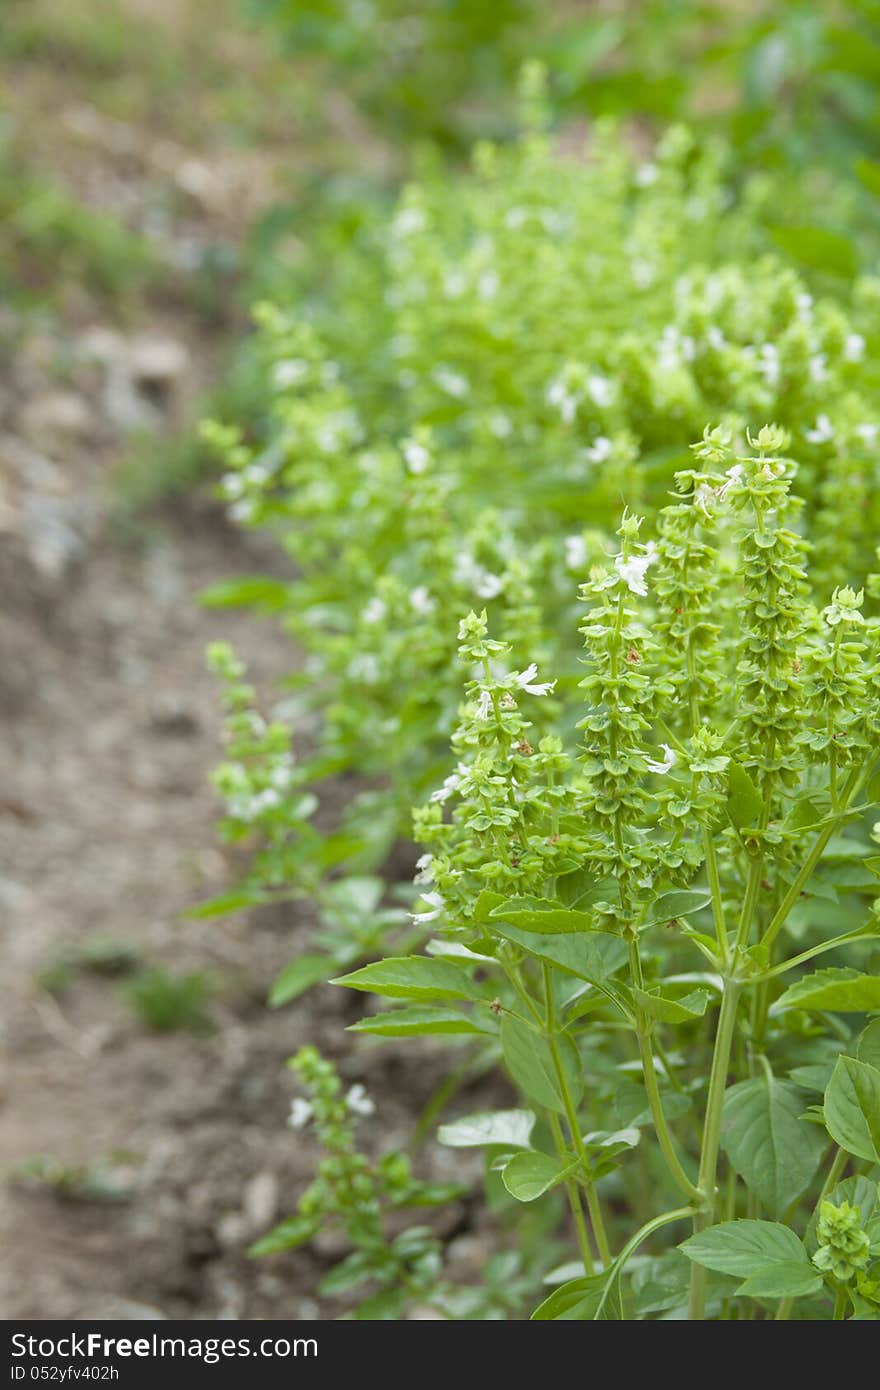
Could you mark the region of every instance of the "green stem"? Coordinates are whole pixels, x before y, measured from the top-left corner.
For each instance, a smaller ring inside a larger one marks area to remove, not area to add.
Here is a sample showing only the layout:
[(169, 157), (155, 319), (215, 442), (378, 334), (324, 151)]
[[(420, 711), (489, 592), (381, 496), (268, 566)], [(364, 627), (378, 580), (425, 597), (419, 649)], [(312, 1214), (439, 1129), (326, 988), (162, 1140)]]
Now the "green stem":
[[(792, 908), (797, 902), (841, 819), (840, 815), (834, 817), (817, 838), (801, 869), (790, 886), (779, 907), (770, 922), (761, 943), (768, 947), (772, 945), (783, 926)], [(848, 777), (840, 797), (840, 810), (844, 813), (860, 786), (865, 774), (863, 768), (853, 768)]]
[[(653, 1051), (648, 1023), (642, 1010), (636, 1006), (635, 1023), (646, 1091), (655, 1131), (660, 1149), (672, 1178), (684, 1195), (692, 1202), (701, 1202), (702, 1194), (687, 1175), (677, 1155), (672, 1137), (666, 1120), (656, 1074)], [(629, 944), (631, 974), (636, 988), (643, 989), (643, 979), (637, 939), (632, 937)]]
[(839, 1286), (836, 1292), (833, 1316), (833, 1320), (845, 1320), (845, 1317), (848, 1304), (848, 1296), (846, 1290), (843, 1286)]
[(758, 976), (753, 977), (753, 983), (760, 984), (782, 975), (811, 959), (828, 951), (864, 937), (867, 933), (866, 928), (862, 927), (842, 934), (821, 943), (793, 957), (787, 959)]
[[(715, 1041), (707, 1102), (698, 1184), (703, 1195), (701, 1208), (694, 1214), (694, 1234), (712, 1225), (715, 1213), (717, 1172), (724, 1096), (742, 986), (738, 980), (727, 979), (725, 985)], [(689, 1308), (689, 1320), (703, 1320), (705, 1315), (706, 1271), (695, 1263), (692, 1267)]]
[(547, 1011), (547, 1039), (570, 1133), (580, 1163), (590, 1219), (602, 1263), (606, 1269), (612, 1260), (603, 1218), (594, 1183), (590, 1177), (589, 1162), (579, 1124), (577, 1112), (562, 1062), (555, 1031), (555, 1013), (553, 1005), (551, 969), (545, 961), (543, 967), (545, 996)]
[[(579, 1192), (576, 1182), (571, 1179), (565, 1181), (565, 1186), (578, 1237), (578, 1242), (586, 1275), (592, 1275), (595, 1271), (593, 1257)], [(548, 1112), (551, 1130), (560, 1160), (564, 1162), (566, 1157), (566, 1148), (560, 1121), (554, 1113)]]
[(712, 898), (712, 907), (715, 929), (721, 952), (722, 963), (726, 966), (729, 959), (729, 944), (725, 920), (720, 879), (714, 843), (709, 828), (704, 828), (703, 834), (705, 858), (708, 882)]
[(657, 1216), (643, 1225), (626, 1244), (612, 1265), (602, 1298), (593, 1318), (599, 1319), (615, 1278), (619, 1277), (627, 1261), (641, 1243), (657, 1230), (676, 1221), (685, 1219), (693, 1214), (693, 1208), (689, 1206), (675, 1209)]
[(793, 1298), (789, 1297), (781, 1300), (778, 1307), (774, 1320), (788, 1320), (793, 1306)]
[(848, 1163), (849, 1155), (842, 1149), (838, 1147), (837, 1151), (828, 1172), (817, 1202), (817, 1208), (837, 1184)]
[[(711, 895), (714, 926), (721, 953), (722, 963), (726, 969), (729, 957), (729, 944), (725, 920), (722, 894), (716, 853), (712, 834), (708, 827), (704, 826), (702, 834), (707, 877)], [(696, 655), (692, 640), (688, 647), (688, 672), (691, 685), (690, 708), (692, 735), (696, 734), (701, 724), (700, 709), (696, 681)]]
[(736, 939), (736, 948), (741, 951), (747, 948), (750, 943), (750, 936), (763, 875), (763, 853), (750, 861), (748, 877)]
[(517, 995), (531, 1014), (538, 1026), (543, 1030), (544, 1026), (544, 1021), (537, 1007), (523, 984), (517, 967), (509, 963), (502, 958), (500, 962), (507, 976)]

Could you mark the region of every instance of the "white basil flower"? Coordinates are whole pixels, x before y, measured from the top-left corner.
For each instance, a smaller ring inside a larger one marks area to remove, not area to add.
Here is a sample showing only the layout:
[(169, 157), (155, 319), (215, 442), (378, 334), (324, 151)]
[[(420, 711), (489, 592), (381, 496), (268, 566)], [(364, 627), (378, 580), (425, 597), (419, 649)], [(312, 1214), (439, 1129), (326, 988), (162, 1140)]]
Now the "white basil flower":
[(288, 1123), (291, 1128), (298, 1130), (302, 1130), (312, 1117), (313, 1111), (313, 1104), (300, 1096), (292, 1100)]
[(446, 778), (440, 788), (433, 792), (430, 798), (431, 802), (444, 804), (459, 787), (466, 770), (463, 764), (459, 764), (457, 770)]
[(425, 472), (431, 461), (430, 453), (426, 447), (414, 440), (403, 441), (402, 450), (405, 461), (410, 472), (417, 475)]
[(571, 424), (575, 418), (580, 398), (569, 390), (563, 380), (556, 380), (548, 387), (546, 395), (547, 402), (558, 410), (562, 419), (565, 424)]
[(636, 257), (631, 262), (631, 271), (634, 283), (639, 290), (647, 289), (653, 282), (655, 278), (655, 271), (653, 266), (646, 258)]
[(357, 1115), (366, 1117), (375, 1113), (375, 1102), (369, 1097), (363, 1084), (357, 1083), (349, 1089), (346, 1098), (346, 1104), (349, 1110)]
[(492, 698), (489, 691), (483, 690), (480, 694), (476, 716), (479, 720), (487, 720), (492, 702)]
[(467, 379), (461, 374), (446, 365), (441, 364), (433, 370), (432, 377), (437, 386), (449, 395), (455, 398), (461, 398), (468, 394), (470, 388)]
[(864, 354), (865, 344), (865, 339), (860, 333), (849, 333), (845, 339), (843, 356), (845, 361), (850, 362), (858, 362), (862, 360)]
[(645, 579), (646, 573), (654, 557), (650, 554), (625, 558), (621, 553), (615, 557), (615, 568), (620, 578), (626, 585), (632, 593), (641, 596), (647, 596), (648, 591)]
[(375, 653), (369, 652), (356, 654), (348, 664), (347, 673), (353, 679), (362, 681), (368, 685), (378, 684), (381, 675), (379, 660)]
[(294, 770), (292, 764), (292, 760), (288, 760), (276, 766), (272, 771), (270, 775), (270, 780), (273, 786), (280, 791), (288, 790), (291, 786), (294, 780)]
[(810, 379), (816, 383), (821, 383), (827, 380), (828, 373), (825, 355), (821, 353), (817, 353), (812, 356), (809, 361), (809, 371)]
[(252, 499), (244, 497), (234, 502), (228, 509), (228, 514), (231, 520), (238, 523), (245, 523), (252, 520), (255, 512), (255, 508)]
[(429, 883), (433, 882), (433, 874), (432, 869), (433, 859), (433, 855), (429, 853), (424, 853), (416, 862), (416, 866), (417, 872), (413, 880), (415, 884)]
[(834, 438), (834, 429), (828, 415), (824, 413), (820, 413), (813, 428), (806, 431), (805, 437), (809, 443), (818, 444), (828, 442)]
[(739, 464), (734, 464), (726, 473), (727, 480), (719, 489), (717, 495), (719, 500), (723, 500), (731, 487), (741, 482), (744, 472), (743, 465)]
[(647, 759), (647, 766), (650, 771), (664, 776), (678, 761), (677, 756), (673, 749), (667, 744), (659, 744), (664, 753), (664, 757), (662, 761)]
[(599, 463), (606, 461), (611, 455), (613, 447), (610, 439), (601, 435), (596, 438), (593, 444), (585, 450), (585, 454), (588, 460), (592, 462)]
[(573, 535), (565, 538), (564, 542), (566, 559), (565, 561), (567, 569), (575, 571), (583, 569), (587, 565), (588, 559), (586, 540), (581, 535)]
[(221, 479), (221, 487), (224, 495), (227, 500), (232, 501), (241, 497), (245, 489), (244, 481), (241, 474), (232, 472), (223, 475)]
[(723, 488), (716, 494), (715, 490), (707, 483), (701, 483), (696, 490), (694, 497), (694, 503), (696, 507), (708, 516), (712, 505), (717, 499), (723, 495)]
[(429, 910), (410, 914), (412, 921), (418, 924), (425, 924), (434, 920), (441, 914), (445, 906), (444, 900), (440, 892), (432, 891), (421, 894), (421, 901), (429, 905)]
[(381, 622), (387, 614), (387, 605), (380, 597), (376, 596), (369, 601), (363, 610), (363, 620), (369, 624), (375, 624)]
[(270, 475), (270, 471), (264, 464), (254, 463), (245, 468), (242, 475), (245, 482), (252, 485), (258, 486), (268, 481)]
[(504, 586), (503, 580), (498, 576), (479, 567), (474, 587), (477, 596), (484, 599), (491, 599), (500, 594)]
[(550, 682), (534, 683), (534, 679), (537, 674), (537, 664), (532, 662), (526, 670), (516, 675), (515, 679), (520, 688), (529, 694), (537, 696), (545, 696), (553, 691), (557, 683), (555, 679)]
[(392, 233), (398, 236), (405, 237), (423, 230), (427, 224), (424, 213), (421, 209), (415, 206), (402, 208), (395, 214), (392, 224)]
[(758, 368), (767, 384), (774, 388), (778, 384), (780, 377), (780, 363), (778, 350), (774, 344), (766, 343), (760, 348)]
[(612, 403), (614, 392), (612, 382), (607, 378), (598, 374), (591, 374), (587, 380), (587, 389), (595, 405), (601, 408), (606, 408)]
[(410, 595), (410, 603), (413, 609), (417, 614), (425, 616), (430, 615), (435, 609), (436, 605), (426, 586), (421, 585), (413, 589)]
[(308, 363), (303, 359), (290, 359), (277, 362), (274, 366), (272, 373), (273, 383), (277, 389), (282, 390), (300, 383), (308, 376)]

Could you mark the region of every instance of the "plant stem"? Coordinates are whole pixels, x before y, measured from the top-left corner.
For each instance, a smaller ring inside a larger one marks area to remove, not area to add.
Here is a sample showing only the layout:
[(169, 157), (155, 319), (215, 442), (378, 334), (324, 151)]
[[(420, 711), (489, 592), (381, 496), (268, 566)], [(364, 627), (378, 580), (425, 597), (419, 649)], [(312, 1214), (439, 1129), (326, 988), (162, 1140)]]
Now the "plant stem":
[[(705, 826), (702, 833), (707, 877), (711, 895), (714, 926), (721, 953), (722, 963), (726, 969), (729, 957), (729, 944), (725, 920), (722, 894), (714, 842), (711, 831)], [(692, 737), (700, 727), (701, 720), (696, 681), (696, 655), (692, 640), (688, 646), (688, 673), (691, 686), (690, 705)]]
[[(738, 980), (726, 979), (715, 1041), (707, 1102), (698, 1184), (702, 1194), (702, 1207), (694, 1214), (694, 1234), (698, 1233), (713, 1224), (716, 1199), (715, 1192), (724, 1096), (742, 986)], [(703, 1320), (705, 1315), (706, 1273), (700, 1266), (694, 1263), (691, 1274), (689, 1320)]]
[(578, 1120), (577, 1111), (563, 1066), (556, 1035), (552, 990), (552, 977), (549, 965), (545, 962), (543, 966), (544, 987), (547, 1012), (547, 1039), (572, 1141), (581, 1164), (582, 1180), (587, 1199), (587, 1205), (596, 1242), (603, 1266), (607, 1269), (611, 1261), (611, 1254), (600, 1206), (594, 1184), (589, 1174), (589, 1163)]
[(712, 899), (713, 918), (723, 964), (727, 965), (729, 958), (729, 944), (725, 922), (720, 879), (714, 844), (711, 833), (707, 827), (703, 832), (704, 848), (707, 876)]
[(833, 1320), (845, 1320), (846, 1311), (848, 1303), (848, 1298), (846, 1290), (842, 1285), (837, 1290), (835, 1300), (833, 1316)]
[[(702, 1201), (702, 1194), (687, 1175), (677, 1155), (665, 1116), (657, 1079), (648, 1022), (642, 1010), (636, 1005), (635, 1023), (644, 1078), (644, 1082), (655, 1131), (659, 1146), (671, 1176), (678, 1187), (690, 1201)], [(633, 981), (637, 988), (643, 988), (643, 979), (637, 939), (633, 937), (629, 940), (630, 968)]]
[(614, 1278), (618, 1277), (622, 1271), (626, 1262), (642, 1242), (657, 1230), (676, 1221), (685, 1219), (693, 1214), (693, 1208), (689, 1206), (663, 1213), (644, 1224), (625, 1245), (613, 1264), (603, 1297), (594, 1317), (599, 1319)]
[(750, 861), (748, 877), (736, 939), (736, 948), (743, 950), (749, 946), (751, 930), (763, 875), (763, 853)]
[(823, 942), (793, 957), (789, 957), (777, 965), (773, 966), (760, 975), (753, 978), (753, 983), (760, 984), (787, 973), (792, 969), (819, 955), (867, 935), (864, 927), (842, 933)]
[[(591, 1247), (577, 1183), (571, 1178), (564, 1183), (577, 1233), (579, 1246), (586, 1275), (592, 1275), (595, 1271)], [(560, 1160), (565, 1162), (566, 1150), (563, 1132), (558, 1116), (548, 1111), (551, 1130)]]
[[(772, 945), (812, 874), (841, 819), (840, 814), (831, 820), (820, 833), (811, 850), (769, 924), (761, 943), (768, 947)], [(868, 769), (862, 767), (852, 769), (842, 790), (839, 801), (840, 813), (844, 812), (860, 787)]]
[(837, 1151), (828, 1172), (817, 1202), (817, 1207), (828, 1195), (840, 1179), (849, 1159), (849, 1155), (842, 1149), (838, 1147)]

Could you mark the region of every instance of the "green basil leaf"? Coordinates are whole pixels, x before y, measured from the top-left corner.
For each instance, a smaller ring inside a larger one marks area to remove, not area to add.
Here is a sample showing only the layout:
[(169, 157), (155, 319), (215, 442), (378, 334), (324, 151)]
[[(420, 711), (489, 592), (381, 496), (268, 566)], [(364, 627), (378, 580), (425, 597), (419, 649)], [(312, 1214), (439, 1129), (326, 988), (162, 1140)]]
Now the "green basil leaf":
[(303, 955), (288, 964), (279, 974), (272, 983), (268, 998), (269, 1007), (276, 1008), (298, 997), (315, 984), (326, 980), (334, 963), (331, 957), (324, 955)]
[(525, 930), (543, 934), (561, 934), (591, 931), (595, 918), (589, 913), (566, 908), (548, 900), (521, 897), (506, 900), (489, 913), (491, 926), (497, 921), (505, 922)]
[(797, 1086), (763, 1075), (752, 1080), (741, 1082), (728, 1089), (724, 1102), (721, 1143), (734, 1169), (774, 1217), (781, 1217), (812, 1181), (827, 1146), (822, 1130), (802, 1120), (804, 1100)]
[(497, 1145), (514, 1148), (528, 1148), (536, 1119), (535, 1114), (529, 1110), (515, 1109), (503, 1111), (484, 1112), (468, 1115), (439, 1127), (437, 1136), (440, 1143), (450, 1147), (463, 1148)]
[(825, 1124), (831, 1136), (839, 1146), (849, 1153), (873, 1163), (880, 1162), (880, 1069), (851, 1057), (843, 1056), (838, 1059), (826, 1093), (824, 1103)]
[[(532, 1103), (552, 1110), (556, 1113), (565, 1113), (566, 1108), (550, 1046), (545, 1039), (519, 1020), (510, 1016), (504, 1016), (501, 1026), (501, 1038), (504, 1061), (515, 1083)], [(568, 1035), (562, 1035), (557, 1039), (562, 1069), (574, 1105), (580, 1101), (584, 1088), (583, 1070), (577, 1050)]]
[(792, 1230), (783, 1224), (758, 1220), (737, 1220), (718, 1224), (689, 1238), (678, 1247), (689, 1259), (710, 1270), (739, 1277), (745, 1281), (735, 1292), (758, 1297), (798, 1297), (815, 1292), (822, 1286), (822, 1280), (811, 1264), (804, 1246)]
[(461, 968), (449, 962), (423, 957), (412, 956), (408, 957), (392, 957), (369, 965), (344, 976), (331, 979), (330, 983), (393, 998), (412, 999), (418, 1001), (463, 999), (476, 999), (481, 997), (481, 990)]
[(569, 1168), (557, 1158), (537, 1151), (530, 1151), (515, 1155), (503, 1169), (502, 1180), (506, 1189), (513, 1197), (522, 1202), (529, 1202), (535, 1200), (562, 1181)]
[(850, 968), (826, 968), (814, 972), (797, 981), (786, 990), (776, 1003), (775, 1009), (780, 1010), (795, 1008), (844, 1012), (867, 1012), (880, 1011), (880, 976), (866, 974)]
[(347, 1031), (351, 1031), (379, 1036), (390, 1037), (494, 1034), (495, 1030), (488, 1023), (482, 1024), (476, 1017), (451, 1008), (437, 1008), (413, 1006), (376, 1014), (363, 1019), (348, 1027)]

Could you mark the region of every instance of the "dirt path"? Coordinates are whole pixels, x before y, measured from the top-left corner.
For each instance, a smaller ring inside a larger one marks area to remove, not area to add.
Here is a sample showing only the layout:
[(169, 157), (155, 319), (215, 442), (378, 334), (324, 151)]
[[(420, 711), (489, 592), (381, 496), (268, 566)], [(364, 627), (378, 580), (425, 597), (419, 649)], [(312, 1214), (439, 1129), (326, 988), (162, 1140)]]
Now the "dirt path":
[[(194, 603), (200, 586), (255, 561), (216, 516), (186, 513), (145, 554), (125, 554), (101, 539), (52, 594), (19, 593), (4, 615), (6, 689), (0, 774), (0, 910), (4, 989), (0, 1083), (0, 1226), (0, 1313), (8, 1317), (333, 1317), (308, 1296), (338, 1244), (255, 1265), (245, 1258), (246, 1245), (292, 1205), (317, 1156), (307, 1135), (295, 1135), (284, 1125), (294, 1088), (284, 1060), (306, 1039), (339, 1057), (346, 1078), (364, 1080), (383, 1105), (367, 1144), (385, 1147), (406, 1141), (413, 1112), (443, 1075), (443, 1055), (421, 1067), (416, 1084), (392, 1051), (345, 1057), (345, 994), (324, 987), (290, 1010), (272, 1014), (264, 1006), (267, 983), (302, 942), (309, 923), (303, 911), (210, 922), (180, 920), (180, 910), (223, 887), (230, 868), (215, 845), (216, 802), (206, 780), (220, 743), (215, 692), (201, 660), (206, 639), (230, 636), (265, 690), (283, 658), (276, 639), (251, 621), (205, 614)], [(44, 988), (50, 968), (100, 943), (101, 959), (130, 948), (140, 963), (212, 976), (209, 1035), (151, 1034), (124, 1000), (120, 983), (80, 967), (59, 994)], [(57, 1170), (51, 1181), (27, 1179), (21, 1168), (41, 1156)], [(439, 1153), (431, 1166), (448, 1177)]]
[[(204, 669), (204, 645), (218, 636), (233, 641), (268, 703), (291, 658), (275, 629), (250, 618), (199, 610), (199, 589), (234, 573), (279, 564), (229, 527), (205, 490), (121, 540), (111, 520), (111, 481), (136, 432), (146, 457), (192, 419), (242, 321), (197, 291), (205, 253), (241, 245), (251, 220), (292, 174), (289, 119), (277, 101), (278, 72), (247, 36), (219, 27), (206, 44), (198, 25), (200, 0), (172, 6), (73, 0), (62, 16), (49, 0), (16, 1), (9, 15), (39, 36), (22, 56), (0, 58), (19, 162), (63, 196), (47, 200), (58, 223), (40, 261), (26, 248), (23, 263), (36, 305), (0, 313), (0, 1018), (0, 1318), (108, 1317), (293, 1318), (337, 1315), (310, 1296), (321, 1274), (344, 1250), (334, 1238), (271, 1261), (248, 1261), (247, 1244), (291, 1209), (317, 1157), (309, 1136), (286, 1127), (294, 1083), (284, 1061), (307, 1039), (338, 1058), (344, 1078), (364, 1081), (382, 1104), (364, 1128), (366, 1146), (384, 1150), (407, 1142), (415, 1115), (444, 1075), (447, 1056), (426, 1050), (414, 1075), (392, 1047), (350, 1051), (344, 1030), (350, 996), (326, 986), (280, 1014), (266, 1010), (266, 987), (309, 933), (308, 908), (211, 921), (185, 920), (182, 910), (226, 887), (232, 870), (214, 832), (219, 808), (207, 778), (222, 749), (216, 682)], [(76, 218), (79, 205), (149, 240), (165, 269), (139, 294), (97, 293), (88, 274), (101, 271)], [(131, 973), (157, 966), (175, 977), (197, 971), (208, 983), (209, 1031), (153, 1033), (133, 1008), (124, 990)], [(433, 1151), (420, 1167), (448, 1179), (450, 1151)], [(132, 17), (156, 26), (147, 36), (124, 29)], [(10, 261), (0, 232), (0, 279)], [(455, 1228), (461, 1208), (439, 1218)]]
[[(347, 993), (324, 987), (280, 1014), (265, 1009), (266, 986), (309, 933), (307, 908), (213, 921), (186, 920), (181, 911), (226, 887), (232, 870), (214, 832), (219, 808), (207, 778), (222, 748), (216, 682), (204, 669), (205, 643), (219, 636), (234, 642), (268, 703), (291, 658), (275, 629), (250, 618), (199, 610), (199, 589), (231, 574), (280, 563), (230, 528), (205, 491), (121, 540), (111, 520), (111, 480), (137, 432), (147, 456), (191, 420), (241, 320), (197, 291), (206, 251), (241, 246), (251, 220), (290, 180), (294, 154), (276, 66), (245, 36), (221, 25), (204, 41), (201, 0), (165, 5), (72, 0), (62, 16), (50, 0), (16, 0), (9, 12), (32, 46), (10, 58), (0, 40), (0, 61), (18, 161), (64, 195), (48, 204), (59, 221), (41, 261), (23, 257), (37, 308), (0, 312), (0, 1114), (0, 1318), (110, 1317), (293, 1318), (337, 1315), (338, 1303), (319, 1308), (311, 1294), (320, 1275), (343, 1251), (333, 1238), (271, 1261), (249, 1262), (246, 1245), (292, 1207), (316, 1160), (310, 1137), (285, 1126), (294, 1083), (284, 1061), (307, 1039), (338, 1058), (345, 1079), (365, 1081), (380, 1105), (363, 1138), (374, 1149), (406, 1144), (416, 1115), (449, 1065), (444, 1050), (426, 1048), (415, 1071), (405, 1069), (394, 1047), (350, 1050), (344, 1031)], [(95, 293), (75, 208), (80, 205), (149, 240), (165, 268), (144, 293)], [(113, 965), (206, 977), (209, 1031), (153, 1033), (132, 1007)], [(434, 1150), (421, 1163), (421, 1171), (450, 1178), (451, 1152)], [(448, 1230), (461, 1222), (461, 1208), (442, 1214)], [(158, 25), (145, 34), (124, 29), (128, 21)], [(0, 279), (10, 263), (0, 231)], [(466, 1261), (483, 1256), (470, 1236)]]
[[(270, 1015), (263, 1006), (267, 982), (296, 944), (296, 926), (262, 931), (244, 923), (182, 923), (179, 911), (223, 883), (227, 870), (213, 837), (214, 800), (206, 781), (219, 733), (211, 680), (202, 671), (202, 647), (218, 626), (193, 605), (200, 585), (227, 572), (236, 544), (221, 527), (194, 516), (169, 532), (151, 553), (131, 558), (97, 543), (79, 571), (41, 612), (31, 611), (16, 664), (29, 680), (4, 722), (0, 846), (4, 971), (3, 1065), (0, 1095), (0, 1167), (7, 1172), (44, 1155), (69, 1176), (79, 1164), (110, 1188), (106, 1201), (65, 1200), (62, 1187), (10, 1178), (0, 1200), (0, 1306), (5, 1316), (83, 1317), (151, 1305), (167, 1313), (212, 1316), (280, 1315), (291, 1294), (275, 1277), (244, 1264), (241, 1246), (271, 1219), (309, 1162), (283, 1125), (288, 1094), (283, 1059), (316, 1024), (308, 1014)], [(48, 969), (99, 942), (131, 950), (142, 964), (210, 973), (217, 981), (211, 1035), (150, 1034), (124, 999), (119, 983), (79, 969), (59, 996), (40, 987)], [(239, 632), (243, 647), (258, 647), (258, 633)]]
[[(222, 161), (194, 123), (169, 131), (166, 112), (150, 110), (148, 76), (131, 69), (127, 121), (108, 109), (109, 83), (72, 67), (69, 48), (14, 63), (6, 94), (25, 159), (91, 209), (151, 238), (169, 273), (145, 302), (97, 300), (53, 264), (36, 268), (53, 289), (55, 313), (3, 318), (0, 390), (0, 951), (4, 984), (0, 1048), (0, 1316), (301, 1316), (297, 1292), (315, 1282), (310, 1255), (283, 1274), (246, 1262), (243, 1247), (290, 1199), (312, 1163), (307, 1143), (294, 1143), (284, 1123), (290, 1086), (282, 1064), (301, 1039), (323, 1032), (310, 1010), (271, 1016), (263, 1006), (267, 983), (297, 945), (295, 917), (270, 927), (181, 921), (180, 910), (221, 886), (229, 873), (213, 832), (217, 806), (206, 778), (220, 746), (215, 684), (203, 669), (205, 641), (233, 635), (265, 684), (287, 659), (257, 626), (204, 615), (195, 602), (202, 585), (257, 563), (214, 511), (196, 504), (124, 548), (108, 525), (109, 479), (135, 429), (160, 439), (183, 424), (217, 369), (217, 329), (202, 319), (181, 278), (201, 247), (236, 241), (271, 188), (270, 159), (255, 145)], [(174, 974), (197, 970), (212, 979), (210, 1034), (150, 1033), (125, 999), (120, 981), (63, 962), (117, 952)], [(337, 1004), (333, 997), (320, 1010), (331, 1026)]]

